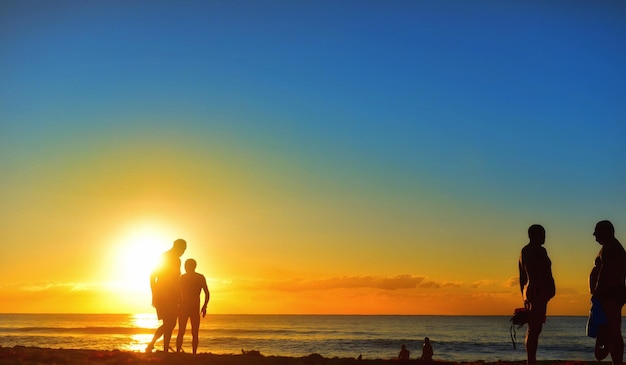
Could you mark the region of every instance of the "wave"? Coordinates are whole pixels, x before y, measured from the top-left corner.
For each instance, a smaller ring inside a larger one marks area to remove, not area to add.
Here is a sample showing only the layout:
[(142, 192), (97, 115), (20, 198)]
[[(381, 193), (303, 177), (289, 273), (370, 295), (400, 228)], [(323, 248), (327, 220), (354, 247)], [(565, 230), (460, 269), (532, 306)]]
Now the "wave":
[(149, 334), (154, 332), (155, 328), (142, 328), (120, 327), (71, 327), (67, 328), (51, 327), (18, 327), (4, 328), (0, 327), (0, 333), (11, 334), (27, 333), (30, 334), (48, 334), (52, 335), (59, 334), (122, 334), (126, 334), (130, 335), (135, 334)]
[[(119, 327), (94, 326), (90, 327), (0, 327), (0, 333), (69, 333), (92, 334), (134, 334), (153, 333), (156, 328), (128, 327)], [(211, 329), (201, 328), (201, 332), (208, 332), (220, 336), (232, 336), (236, 337), (247, 336), (257, 336), (262, 335), (271, 337), (292, 336), (325, 336), (339, 333), (335, 331), (305, 330), (281, 329)]]

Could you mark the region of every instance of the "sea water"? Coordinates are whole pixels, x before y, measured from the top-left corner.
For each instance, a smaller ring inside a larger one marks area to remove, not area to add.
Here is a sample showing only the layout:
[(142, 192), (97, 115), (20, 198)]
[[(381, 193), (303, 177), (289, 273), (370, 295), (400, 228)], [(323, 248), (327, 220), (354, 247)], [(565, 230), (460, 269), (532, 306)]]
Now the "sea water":
[[(240, 354), (242, 350), (256, 350), (267, 356), (305, 356), (316, 353), (326, 357), (354, 358), (360, 355), (367, 359), (390, 359), (396, 357), (403, 343), (411, 353), (411, 359), (420, 356), (424, 337), (429, 337), (434, 349), (434, 358), (447, 361), (525, 361), (524, 340), (526, 326), (517, 330), (517, 345), (515, 349), (511, 340), (509, 316), (418, 316), (326, 315), (209, 315), (201, 321), (198, 352), (209, 352), (219, 354)], [(0, 347), (12, 347), (18, 345), (50, 348), (143, 351), (159, 323), (154, 314), (0, 314)], [(571, 360), (594, 361), (593, 350), (595, 340), (585, 336), (586, 317), (549, 317), (541, 335), (537, 357), (541, 360)], [(191, 335), (188, 329), (182, 349), (191, 353)], [(170, 346), (175, 347), (175, 332)], [(162, 340), (155, 347), (162, 350)]]

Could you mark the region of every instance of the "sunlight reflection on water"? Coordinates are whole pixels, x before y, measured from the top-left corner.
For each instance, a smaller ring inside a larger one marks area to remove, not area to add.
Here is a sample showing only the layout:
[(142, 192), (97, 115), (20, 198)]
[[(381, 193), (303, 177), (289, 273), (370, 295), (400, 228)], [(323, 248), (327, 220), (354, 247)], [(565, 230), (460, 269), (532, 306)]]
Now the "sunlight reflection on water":
[(135, 335), (131, 335), (129, 340), (130, 340), (128, 344), (121, 349), (121, 350), (137, 352), (141, 352), (145, 351), (145, 349), (150, 340), (151, 340), (152, 336), (151, 334), (137, 334)]
[(142, 313), (132, 315), (130, 321), (131, 326), (139, 328), (157, 328), (159, 325), (159, 321), (157, 318), (156, 314)]
[[(147, 329), (156, 329), (160, 324), (157, 318), (156, 314), (141, 313), (132, 315), (129, 321), (131, 326), (131, 327)], [(122, 350), (143, 352), (151, 339), (152, 339), (153, 334), (134, 334), (130, 336), (129, 341), (127, 345), (123, 346)]]

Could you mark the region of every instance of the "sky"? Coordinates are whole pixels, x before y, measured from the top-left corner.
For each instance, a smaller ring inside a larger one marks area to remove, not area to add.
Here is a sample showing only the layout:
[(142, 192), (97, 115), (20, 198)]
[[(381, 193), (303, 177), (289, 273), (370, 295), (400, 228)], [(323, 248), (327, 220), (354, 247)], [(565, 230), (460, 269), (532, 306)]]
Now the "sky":
[(181, 259), (195, 258), (212, 294), (208, 313), (247, 313), (507, 315), (522, 305), (517, 264), (530, 224), (543, 224), (557, 290), (547, 315), (586, 315), (589, 309), (588, 276), (600, 247), (592, 235), (595, 223), (606, 218), (615, 224), (618, 239), (626, 239), (626, 3), (622, 1), (382, 1), (376, 0), (348, 1), (23, 1), (7, 0), (0, 5), (0, 312), (152, 313), (148, 275), (157, 258), (179, 237), (189, 246)]

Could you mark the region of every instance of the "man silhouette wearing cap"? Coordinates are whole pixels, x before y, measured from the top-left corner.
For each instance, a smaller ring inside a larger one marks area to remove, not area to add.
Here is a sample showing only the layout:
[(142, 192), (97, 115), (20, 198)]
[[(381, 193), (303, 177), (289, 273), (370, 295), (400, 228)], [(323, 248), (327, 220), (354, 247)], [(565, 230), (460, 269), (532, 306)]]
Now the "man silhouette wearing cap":
[(602, 246), (596, 259), (597, 275), (593, 278), (597, 281), (590, 283), (594, 299), (599, 300), (606, 316), (606, 324), (600, 326), (596, 342), (595, 356), (599, 360), (603, 360), (610, 352), (613, 364), (623, 364), (624, 341), (621, 332), (621, 310), (626, 300), (626, 253), (622, 245), (615, 237), (615, 230), (613, 225), (608, 219), (597, 223), (593, 234), (597, 242)]

